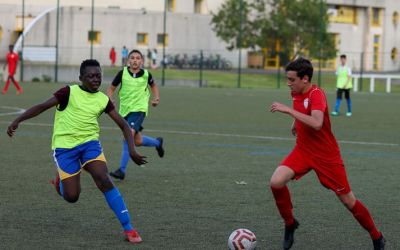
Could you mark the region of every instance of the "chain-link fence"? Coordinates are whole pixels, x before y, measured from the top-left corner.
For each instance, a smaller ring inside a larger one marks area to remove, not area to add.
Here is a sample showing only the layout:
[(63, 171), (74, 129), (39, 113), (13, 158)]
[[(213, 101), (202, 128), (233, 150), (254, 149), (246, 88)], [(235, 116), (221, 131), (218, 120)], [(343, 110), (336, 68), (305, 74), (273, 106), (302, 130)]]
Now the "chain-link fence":
[[(124, 45), (129, 49), (139, 49), (144, 55), (144, 67), (149, 69), (160, 85), (181, 85), (207, 87), (274, 88), (281, 88), (286, 86), (285, 74), (280, 51), (268, 50), (251, 51), (244, 49), (240, 51), (226, 49), (227, 45), (221, 42), (215, 35), (210, 26), (211, 16), (183, 12), (173, 14), (173, 10), (163, 11), (165, 6), (161, 3), (152, 9), (147, 9), (138, 5), (131, 10), (126, 6), (110, 6), (108, 2), (100, 0), (84, 6), (64, 5), (56, 1), (50, 6), (34, 5), (34, 1), (26, 0), (26, 9), (14, 11), (19, 21), (16, 33), (27, 32), (23, 40), (16, 40), (22, 61), (17, 75), (25, 81), (54, 81), (71, 82), (78, 81), (79, 67), (82, 60), (89, 58), (96, 58), (104, 68), (104, 82), (110, 82), (122, 65), (121, 50)], [(347, 55), (349, 65), (358, 77), (358, 90), (367, 91), (371, 89), (371, 81), (376, 91), (381, 91), (381, 85), (387, 84), (387, 77), (371, 80), (371, 74), (390, 75), (400, 74), (400, 52), (395, 48), (385, 48), (374, 46), (367, 52), (339, 51), (336, 58), (322, 61), (312, 58), (315, 71), (313, 81), (326, 89), (335, 89), (335, 71), (341, 54)], [(117, 53), (116, 66), (111, 66), (110, 55), (110, 48), (114, 46)], [(389, 80), (391, 93), (398, 91), (398, 79), (393, 78)], [(157, 50), (155, 56), (148, 52)], [(27, 18), (19, 20), (22, 16)], [(384, 92), (387, 87), (382, 87)]]

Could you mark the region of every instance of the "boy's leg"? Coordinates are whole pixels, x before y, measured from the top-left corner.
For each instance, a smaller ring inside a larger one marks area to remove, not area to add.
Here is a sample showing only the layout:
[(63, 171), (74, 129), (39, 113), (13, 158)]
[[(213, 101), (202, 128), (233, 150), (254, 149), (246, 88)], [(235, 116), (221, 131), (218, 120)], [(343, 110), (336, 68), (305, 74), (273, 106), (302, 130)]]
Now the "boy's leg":
[(345, 91), (345, 98), (347, 102), (347, 115), (350, 116), (351, 116), (352, 112), (352, 104), (350, 96), (350, 91), (351, 90), (347, 89)]
[(80, 176), (81, 168), (79, 160), (80, 153), (79, 150), (79, 146), (71, 149), (64, 149), (56, 148), (53, 155), (55, 162), (57, 166), (57, 175), (55, 180), (50, 181), (55, 188), (58, 194), (59, 194), (67, 201), (73, 203), (77, 201), (79, 197), (81, 191), (80, 182)]
[(142, 239), (133, 227), (130, 220), (130, 216), (123, 199), (117, 188), (113, 184), (107, 173), (107, 167), (105, 162), (100, 160), (95, 160), (87, 163), (84, 167), (91, 175), (97, 186), (101, 192), (103, 192), (105, 198), (110, 208), (111, 208), (121, 224), (124, 230), (125, 236), (126, 234), (126, 239), (132, 243), (141, 243)]
[(80, 174), (78, 174), (63, 180), (61, 181), (60, 182), (60, 193), (62, 196), (67, 202), (74, 203), (78, 201), (81, 190), (80, 181)]
[(10, 83), (10, 77), (9, 75), (6, 81), (5, 85), (2, 91), (2, 94), (6, 94), (8, 90)]
[(127, 118), (128, 124), (132, 127), (135, 132), (134, 135), (135, 145), (139, 146), (154, 147), (155, 147), (160, 158), (164, 156), (163, 140), (164, 139), (160, 137), (158, 138), (154, 138), (147, 136), (142, 135), (141, 132), (143, 129), (142, 125), (144, 121), (146, 114), (143, 112), (135, 112), (128, 114)]
[(356, 198), (352, 192), (349, 193), (340, 195), (338, 195), (338, 196), (342, 203), (348, 208), (355, 218), (364, 229), (369, 232), (370, 236), (371, 236), (372, 240), (376, 240), (380, 238), (382, 236), (381, 232), (378, 231), (372, 217), (369, 212), (367, 208), (358, 200)]
[(142, 135), (141, 134), (142, 141), (141, 145), (143, 146), (150, 147), (155, 147), (156, 150), (160, 158), (161, 156), (161, 159), (164, 155), (165, 151), (163, 147), (163, 138), (161, 137), (153, 138), (148, 136)]
[(342, 97), (342, 89), (337, 89), (337, 94), (335, 106), (334, 112), (332, 112), (332, 115), (338, 115), (339, 113)]
[(270, 183), (271, 190), (273, 194), (276, 204), (281, 216), (284, 220), (286, 226), (292, 225), (294, 222), (294, 218), (292, 210), (292, 204), (291, 200), (290, 193), (286, 185), (295, 175), (294, 171), (288, 167), (284, 166), (279, 166), (272, 175)]
[(13, 83), (17, 90), (17, 94), (21, 94), (23, 91), (19, 84), (18, 83), (15, 79), (14, 76), (11, 76), (11, 81), (12, 79)]
[(283, 249), (287, 250), (291, 248), (294, 242), (294, 231), (298, 228), (299, 224), (297, 220), (294, 217), (292, 209), (293, 208), (289, 191), (286, 185), (295, 175), (294, 171), (288, 167), (280, 165), (275, 171), (271, 178), (270, 184), (273, 195), (278, 209), (281, 216), (284, 220), (285, 224), (285, 230), (283, 244)]
[[(367, 208), (359, 201), (356, 198), (351, 190), (350, 185), (348, 181), (345, 167), (341, 161), (336, 164), (326, 164), (319, 162), (315, 162), (319, 167), (314, 169), (322, 185), (334, 191), (340, 200), (351, 212), (356, 219), (364, 229), (368, 231), (375, 245), (375, 241), (379, 242), (384, 240), (382, 234), (378, 231), (370, 214)], [(384, 241), (383, 243), (383, 248), (374, 248), (377, 249), (384, 249)]]

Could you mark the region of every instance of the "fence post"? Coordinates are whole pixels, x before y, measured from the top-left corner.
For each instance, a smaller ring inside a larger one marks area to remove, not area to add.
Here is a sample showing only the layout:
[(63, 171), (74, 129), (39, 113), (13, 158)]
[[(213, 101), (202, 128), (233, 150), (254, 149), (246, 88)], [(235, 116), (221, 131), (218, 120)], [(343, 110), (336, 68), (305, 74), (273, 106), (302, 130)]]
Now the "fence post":
[(200, 50), (200, 54), (199, 69), (199, 87), (202, 87), (203, 75), (203, 50)]
[(277, 89), (280, 89), (280, 66), (278, 63), (277, 68)]
[(363, 67), (364, 57), (364, 52), (361, 52), (360, 69), (360, 85), (359, 89), (361, 93), (362, 92), (363, 84), (363, 69), (364, 65)]

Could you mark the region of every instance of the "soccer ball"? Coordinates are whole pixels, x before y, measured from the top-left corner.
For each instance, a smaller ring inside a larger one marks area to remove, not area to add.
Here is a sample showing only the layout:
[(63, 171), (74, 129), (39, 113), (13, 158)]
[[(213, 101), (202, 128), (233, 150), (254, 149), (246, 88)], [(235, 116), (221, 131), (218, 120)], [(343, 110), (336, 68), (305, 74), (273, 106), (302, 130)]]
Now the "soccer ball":
[(233, 231), (230, 235), (228, 239), (228, 248), (231, 250), (251, 250), (255, 249), (257, 244), (256, 237), (254, 233), (247, 229), (238, 229)]

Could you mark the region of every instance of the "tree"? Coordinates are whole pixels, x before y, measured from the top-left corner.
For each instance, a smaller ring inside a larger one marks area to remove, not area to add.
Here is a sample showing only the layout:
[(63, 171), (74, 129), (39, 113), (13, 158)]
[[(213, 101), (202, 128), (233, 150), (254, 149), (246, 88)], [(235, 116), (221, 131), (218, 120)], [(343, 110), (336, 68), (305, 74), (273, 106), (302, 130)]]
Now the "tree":
[[(333, 38), (327, 31), (329, 23), (326, 2), (323, 0), (243, 0), (243, 9), (242, 28), (243, 48), (263, 48), (279, 54), (281, 65), (285, 65), (289, 60), (299, 55), (304, 55), (313, 58), (319, 58), (326, 60), (336, 56), (336, 51)], [(221, 7), (217, 13), (213, 15), (212, 21), (213, 29), (220, 38), (232, 46), (239, 35), (240, 18), (238, 14), (240, 1), (236, 0), (227, 0)], [(281, 50), (276, 51), (276, 46), (279, 42)]]
[[(241, 47), (244, 48), (252, 48), (256, 45), (255, 40), (256, 30), (252, 29), (252, 23), (253, 22), (249, 21), (250, 15), (250, 11), (254, 9), (254, 5), (250, 1), (246, 1), (236, 0), (228, 0), (222, 4), (221, 7), (217, 13), (212, 13), (212, 22), (213, 29), (216, 33), (218, 37), (228, 44), (228, 49), (230, 50)], [(240, 33), (240, 26), (242, 31)], [(240, 25), (242, 19), (242, 25)]]

